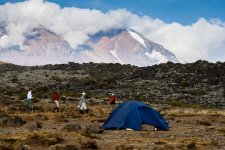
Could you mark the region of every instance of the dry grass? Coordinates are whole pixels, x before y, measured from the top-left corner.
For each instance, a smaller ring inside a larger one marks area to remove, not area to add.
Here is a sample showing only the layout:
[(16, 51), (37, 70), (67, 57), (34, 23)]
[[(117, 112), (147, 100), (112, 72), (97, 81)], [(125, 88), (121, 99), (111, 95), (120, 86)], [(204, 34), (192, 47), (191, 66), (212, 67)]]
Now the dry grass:
[(38, 132), (35, 132), (29, 135), (26, 139), (26, 143), (33, 144), (51, 145), (57, 144), (63, 141), (62, 135), (61, 135), (58, 133), (53, 133), (41, 131), (36, 131)]
[(198, 149), (195, 142), (191, 142), (191, 143), (187, 145), (187, 150), (197, 150)]
[(126, 145), (118, 145), (114, 148), (117, 150), (134, 150), (135, 149), (134, 146)]
[(225, 116), (225, 111), (221, 110), (213, 109), (201, 109), (185, 108), (174, 107), (170, 108), (167, 109), (166, 107), (164, 110), (163, 109), (161, 113), (165, 113), (163, 114), (174, 116), (172, 115), (179, 116), (187, 115), (189, 116), (204, 115), (218, 115)]
[(212, 124), (210, 121), (206, 120), (197, 120), (196, 123), (200, 125), (211, 126)]
[(78, 146), (76, 145), (65, 145), (58, 144), (50, 146), (50, 150), (79, 150)]
[(84, 149), (98, 149), (98, 145), (97, 145), (96, 141), (92, 140), (89, 140), (81, 143), (81, 148)]
[[(27, 131), (26, 124), (18, 129), (14, 129), (5, 127), (6, 131), (9, 130), (8, 135), (2, 139), (10, 139), (20, 142), (11, 142), (1, 141), (0, 145), (15, 147), (19, 148), (23, 146), (23, 144), (28, 144), (31, 148), (31, 149), (37, 145), (43, 147), (43, 150), (49, 150), (49, 146), (53, 144), (59, 145), (51, 148), (59, 148), (63, 150), (70, 147), (69, 145), (73, 145), (79, 149), (86, 149), (90, 148), (105, 149), (111, 150), (120, 149), (120, 150), (133, 149), (144, 150), (149, 148), (149, 146), (153, 149), (157, 150), (178, 149), (208, 149), (212, 147), (215, 148), (225, 148), (225, 145), (217, 142), (216, 138), (224, 139), (225, 128), (221, 128), (221, 124), (225, 121), (225, 117), (222, 110), (199, 109), (183, 108), (169, 106), (168, 108), (164, 107), (161, 111), (166, 119), (168, 119), (172, 128), (168, 131), (153, 131), (153, 126), (144, 126), (144, 131), (132, 131), (120, 130), (108, 131), (106, 130), (100, 134), (92, 132), (86, 132), (87, 125), (97, 125), (101, 126), (108, 116), (111, 109), (109, 105), (100, 104), (96, 105), (88, 105), (90, 109), (90, 113), (86, 114), (79, 114), (79, 112), (74, 105), (61, 105), (64, 107), (63, 111), (58, 113), (50, 111), (48, 107), (44, 107), (43, 111), (33, 112), (30, 113), (17, 111), (12, 113), (17, 115), (29, 123), (35, 121), (35, 116), (39, 116), (42, 127), (30, 132)], [(81, 128), (77, 128), (73, 133), (68, 130), (62, 130), (67, 124), (79, 124)], [(46, 117), (49, 119), (40, 119)]]
[(219, 129), (218, 131), (225, 134), (225, 128), (221, 128), (223, 129)]

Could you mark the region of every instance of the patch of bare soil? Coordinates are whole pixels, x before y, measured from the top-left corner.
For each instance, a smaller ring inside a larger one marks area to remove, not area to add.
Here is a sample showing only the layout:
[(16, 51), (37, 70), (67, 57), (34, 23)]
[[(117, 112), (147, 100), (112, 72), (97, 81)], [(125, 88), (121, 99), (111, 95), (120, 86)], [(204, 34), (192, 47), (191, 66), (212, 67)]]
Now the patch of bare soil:
[(155, 106), (156, 109), (160, 111), (163, 116), (169, 121), (170, 127), (169, 131), (153, 131), (154, 127), (147, 125), (143, 125), (142, 131), (114, 130), (102, 130), (101, 127), (109, 115), (112, 108), (108, 105), (104, 104), (89, 104), (90, 111), (86, 114), (80, 114), (76, 107), (76, 103), (62, 104), (62, 112), (53, 112), (53, 108), (52, 104), (47, 104), (40, 102), (36, 104), (36, 109), (32, 112), (16, 109), (12, 110), (5, 106), (1, 106), (0, 117), (1, 126), (0, 131), (0, 150), (6, 149), (9, 150), (24, 150), (28, 149), (35, 150), (74, 150), (79, 149), (124, 150), (170, 150), (177, 149), (192, 150), (196, 149), (200, 150), (211, 149), (225, 149), (225, 129), (224, 125), (225, 121), (225, 111), (221, 110), (205, 109), (195, 109), (166, 106)]

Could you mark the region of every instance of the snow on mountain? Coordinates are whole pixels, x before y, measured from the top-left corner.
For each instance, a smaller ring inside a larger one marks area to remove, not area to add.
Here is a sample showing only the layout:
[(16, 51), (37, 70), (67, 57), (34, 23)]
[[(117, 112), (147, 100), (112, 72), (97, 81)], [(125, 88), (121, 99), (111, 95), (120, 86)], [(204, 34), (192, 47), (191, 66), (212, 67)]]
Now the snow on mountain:
[(124, 64), (119, 58), (117, 55), (116, 51), (114, 50), (110, 50), (110, 52), (114, 57), (114, 59), (115, 57), (114, 62), (117, 62), (117, 60), (120, 64)]
[[(8, 62), (16, 64), (25, 65), (40, 65), (49, 64), (66, 63), (70, 61), (75, 62), (81, 63), (85, 62), (108, 63), (113, 63), (130, 64), (140, 66), (147, 66), (162, 63), (169, 61), (176, 62), (180, 62), (173, 53), (167, 50), (162, 46), (147, 39), (140, 34), (135, 31), (131, 29), (115, 29), (108, 31), (102, 31), (90, 36), (90, 39), (84, 44), (79, 46), (75, 49), (71, 48), (68, 42), (65, 41), (61, 36), (42, 27), (40, 27), (26, 33), (24, 33), (24, 41), (22, 44), (22, 46), (16, 45), (9, 47), (0, 47), (0, 61)], [(2, 28), (0, 36), (8, 35)]]
[(168, 60), (165, 56), (158, 52), (154, 51), (150, 54), (147, 52), (145, 52), (145, 56), (146, 55), (151, 59), (157, 62), (164, 63), (166, 63)]
[(145, 40), (139, 35), (135, 32), (129, 29), (127, 31), (129, 32), (131, 36), (145, 47), (146, 47), (145, 42)]

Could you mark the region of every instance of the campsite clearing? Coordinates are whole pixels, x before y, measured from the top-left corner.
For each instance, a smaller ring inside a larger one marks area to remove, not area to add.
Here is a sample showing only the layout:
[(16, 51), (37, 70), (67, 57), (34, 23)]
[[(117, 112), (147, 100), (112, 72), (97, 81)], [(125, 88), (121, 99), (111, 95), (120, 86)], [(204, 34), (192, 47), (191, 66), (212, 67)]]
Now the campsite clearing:
[[(88, 114), (80, 114), (76, 107), (72, 102), (70, 105), (62, 104), (63, 112), (57, 113), (51, 112), (52, 104), (47, 104), (43, 105), (40, 101), (35, 107), (43, 106), (42, 110), (37, 110), (31, 113), (22, 111), (22, 105), (15, 105), (13, 111), (12, 108), (1, 107), (0, 123), (1, 127), (0, 134), (0, 149), (22, 149), (27, 146), (34, 150), (40, 150), (59, 149), (99, 149), (116, 150), (136, 149), (140, 150), (165, 149), (185, 149), (189, 150), (198, 149), (225, 149), (225, 129), (224, 125), (225, 121), (225, 111), (212, 109), (196, 109), (167, 106), (158, 105), (154, 107), (169, 121), (170, 128), (169, 131), (154, 131), (154, 126), (143, 125), (141, 131), (125, 130), (102, 130), (101, 127), (109, 115), (111, 108), (109, 105), (103, 104), (97, 104), (89, 105), (91, 109)], [(14, 116), (18, 116), (16, 120)]]

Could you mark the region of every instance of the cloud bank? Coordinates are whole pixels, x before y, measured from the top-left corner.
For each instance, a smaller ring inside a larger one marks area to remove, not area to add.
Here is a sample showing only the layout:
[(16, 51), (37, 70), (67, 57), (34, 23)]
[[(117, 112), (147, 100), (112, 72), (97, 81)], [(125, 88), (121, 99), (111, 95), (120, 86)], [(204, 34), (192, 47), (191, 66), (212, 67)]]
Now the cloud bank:
[[(3, 27), (5, 31), (0, 29), (0, 48), (9, 47), (15, 45), (23, 46), (24, 33), (31, 31), (34, 28), (42, 26), (60, 35), (69, 43), (71, 47), (75, 48), (79, 45), (87, 41), (89, 36), (100, 31), (105, 31), (111, 29), (122, 28), (124, 27), (131, 28), (139, 32), (149, 39), (162, 45), (174, 53), (179, 57), (190, 63), (199, 59), (204, 59), (213, 62), (225, 60), (225, 22), (218, 19), (207, 20), (203, 18), (199, 18), (196, 22), (190, 25), (184, 26), (176, 22), (172, 23), (166, 23), (162, 20), (158, 19), (153, 19), (148, 16), (139, 16), (125, 9), (112, 10), (105, 13), (99, 10), (82, 9), (74, 7), (68, 7), (62, 8), (57, 4), (41, 0), (30, 0), (25, 2), (15, 3), (7, 3), (3, 5), (0, 5), (0, 27)], [(8, 34), (3, 34), (4, 31)]]

